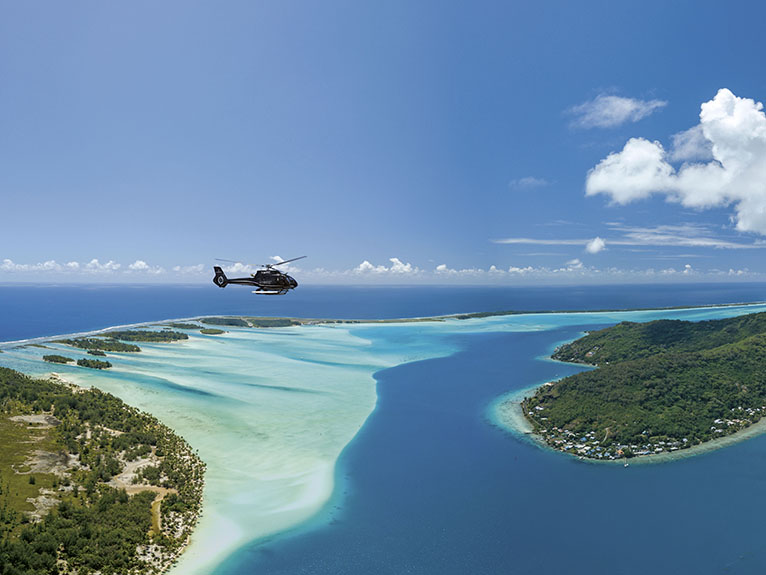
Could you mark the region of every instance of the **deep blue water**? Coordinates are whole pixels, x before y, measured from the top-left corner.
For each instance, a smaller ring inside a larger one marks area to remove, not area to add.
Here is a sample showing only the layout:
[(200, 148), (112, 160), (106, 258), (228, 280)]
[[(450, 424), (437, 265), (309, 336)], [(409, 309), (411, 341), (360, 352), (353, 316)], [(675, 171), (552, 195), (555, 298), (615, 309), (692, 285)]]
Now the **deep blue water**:
[(221, 290), (212, 284), (200, 286), (107, 286), (96, 285), (28, 286), (0, 285), (0, 342), (100, 329), (117, 325), (203, 315), (244, 314), (248, 315), (329, 318), (358, 318), (377, 319), (424, 316), (481, 311), (517, 310), (523, 311), (646, 308), (682, 305), (698, 305), (766, 300), (766, 284), (747, 283), (730, 285), (724, 284), (559, 287), (394, 287), (302, 286), (286, 296), (260, 296), (251, 294), (250, 290), (234, 286)]
[[(616, 574), (760, 574), (766, 570), (766, 435), (707, 454), (662, 465), (605, 466), (589, 464), (541, 449), (494, 426), (486, 420), (487, 406), (502, 393), (577, 371), (578, 367), (540, 360), (556, 342), (577, 337), (583, 328), (576, 325), (545, 332), (495, 333), (452, 336), (459, 352), (449, 357), (406, 364), (377, 373), (379, 404), (362, 429), (341, 455), (336, 475), (336, 494), (314, 521), (289, 533), (249, 545), (231, 556), (215, 575), (286, 574)], [(631, 308), (766, 300), (764, 284), (743, 284), (732, 286), (616, 286), (592, 288), (302, 288), (279, 299), (253, 296), (246, 290), (154, 287), (42, 288), (0, 287), (0, 341), (87, 330), (128, 323), (207, 314), (242, 314), (309, 317), (374, 318), (419, 316), (472, 311)], [(406, 331), (380, 329), (382, 338), (408, 337)]]
[(672, 574), (763, 573), (766, 569), (766, 437), (762, 436), (715, 452), (662, 465), (605, 466), (585, 463), (561, 454), (545, 451), (492, 426), (485, 418), (487, 405), (506, 390), (578, 371), (577, 367), (534, 359), (551, 351), (551, 342), (578, 337), (578, 327), (551, 332), (477, 335), (458, 338), (462, 351), (450, 357), (399, 366), (378, 374), (379, 404), (361, 431), (343, 453), (337, 471), (341, 491), (314, 525), (240, 550), (217, 571), (216, 575), (267, 574), (271, 575), (414, 574)]

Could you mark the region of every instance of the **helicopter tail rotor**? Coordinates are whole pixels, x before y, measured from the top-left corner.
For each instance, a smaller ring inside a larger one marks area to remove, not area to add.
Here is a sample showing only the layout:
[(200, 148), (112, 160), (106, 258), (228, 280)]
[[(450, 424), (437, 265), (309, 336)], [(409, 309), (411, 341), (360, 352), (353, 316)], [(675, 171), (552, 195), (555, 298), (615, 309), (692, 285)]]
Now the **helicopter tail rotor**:
[(213, 279), (213, 283), (219, 287), (224, 288), (229, 283), (227, 278), (221, 267), (217, 266), (214, 266), (215, 275)]

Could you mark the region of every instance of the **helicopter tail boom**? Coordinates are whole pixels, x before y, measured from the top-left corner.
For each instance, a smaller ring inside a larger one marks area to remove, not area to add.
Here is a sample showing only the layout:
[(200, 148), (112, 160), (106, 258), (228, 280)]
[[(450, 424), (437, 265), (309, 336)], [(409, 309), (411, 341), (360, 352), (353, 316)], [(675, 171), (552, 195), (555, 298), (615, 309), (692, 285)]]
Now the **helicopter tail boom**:
[(217, 266), (214, 266), (215, 275), (213, 279), (214, 284), (222, 288), (226, 287), (229, 282), (226, 276), (221, 267)]

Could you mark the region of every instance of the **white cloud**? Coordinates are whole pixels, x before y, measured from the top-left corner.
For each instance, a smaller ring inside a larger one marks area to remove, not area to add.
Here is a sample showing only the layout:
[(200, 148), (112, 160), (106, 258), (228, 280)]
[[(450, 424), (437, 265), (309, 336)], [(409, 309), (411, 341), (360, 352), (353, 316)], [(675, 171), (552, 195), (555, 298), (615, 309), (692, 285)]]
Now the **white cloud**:
[(583, 268), (583, 263), (578, 259), (576, 258), (571, 260), (566, 263), (567, 267), (567, 270), (578, 270)]
[[(705, 247), (723, 249), (766, 249), (766, 242), (761, 240), (745, 243), (726, 238), (716, 236), (716, 230), (697, 224), (662, 225), (653, 227), (644, 227), (626, 226), (620, 223), (611, 223), (607, 226), (619, 235), (606, 239), (599, 237), (591, 239), (541, 239), (521, 237), (515, 238), (507, 238), (491, 241), (498, 244), (517, 245), (583, 246), (588, 253), (598, 253), (594, 251), (603, 243), (601, 249), (605, 249), (607, 244), (615, 246), (656, 246)], [(549, 253), (526, 255), (555, 255)]]
[(128, 266), (128, 271), (131, 272), (147, 273), (152, 274), (161, 274), (165, 272), (164, 268), (157, 266), (151, 266), (142, 260), (137, 260)]
[(525, 275), (534, 272), (536, 268), (529, 266), (521, 268), (520, 267), (510, 266), (508, 269), (508, 273), (513, 274)]
[(387, 272), (388, 268), (382, 265), (377, 266), (373, 266), (369, 261), (365, 260), (353, 270), (355, 273), (362, 274), (372, 273), (377, 274), (381, 274)]
[(669, 156), (670, 160), (675, 162), (696, 161), (708, 161), (713, 159), (712, 150), (712, 142), (705, 137), (704, 132), (701, 125), (697, 125), (687, 130), (676, 134), (672, 136), (672, 147)]
[(416, 273), (419, 271), (418, 268), (414, 267), (409, 263), (405, 263), (401, 262), (398, 258), (390, 258), (389, 260), (391, 263), (390, 272), (397, 274), (407, 274)]
[(594, 99), (569, 109), (570, 114), (575, 116), (574, 126), (584, 128), (609, 128), (619, 126), (628, 122), (636, 122), (650, 115), (656, 110), (667, 105), (667, 101), (657, 100), (644, 100), (601, 94)]
[(49, 260), (44, 262), (33, 264), (18, 264), (9, 259), (4, 259), (0, 266), (0, 270), (10, 272), (48, 271), (62, 271), (62, 266), (54, 260)]
[(145, 262), (141, 260), (138, 260), (132, 264), (131, 263), (128, 267), (129, 269), (135, 271), (145, 271), (149, 269), (149, 265)]
[[(486, 272), (480, 268), (470, 268), (456, 269), (450, 268), (445, 264), (440, 264), (435, 269), (435, 275), (446, 275), (450, 276), (473, 277), (484, 275)], [(501, 269), (496, 272), (502, 273)], [(494, 265), (491, 267), (497, 269)]]
[(588, 253), (595, 254), (603, 250), (606, 246), (606, 242), (600, 237), (596, 237), (587, 243), (585, 248)]
[(703, 247), (721, 249), (761, 249), (766, 248), (766, 243), (759, 242), (747, 243), (741, 243), (715, 236), (713, 231), (708, 226), (696, 224), (662, 225), (651, 227), (644, 227), (624, 226), (620, 224), (611, 224), (611, 228), (622, 233), (622, 238), (608, 241), (610, 244), (621, 245), (656, 246), (695, 247)]
[(647, 197), (653, 193), (667, 190), (673, 169), (671, 165), (664, 161), (665, 152), (659, 142), (650, 142), (642, 138), (630, 138), (620, 153), (612, 153), (588, 173), (586, 184), (586, 195), (591, 196), (600, 193), (608, 193), (613, 201), (618, 204), (624, 204)]
[(351, 271), (355, 274), (375, 274), (379, 275), (383, 274), (398, 275), (415, 275), (420, 273), (420, 269), (410, 263), (404, 263), (398, 258), (394, 257), (388, 259), (392, 266), (378, 265), (376, 266), (365, 260)]
[(639, 138), (629, 140), (621, 152), (611, 154), (588, 173), (586, 184), (586, 195), (607, 194), (615, 203), (624, 204), (658, 193), (666, 194), (669, 200), (681, 202), (684, 206), (701, 209), (733, 205), (737, 230), (766, 234), (766, 116), (763, 111), (763, 105), (751, 99), (737, 97), (727, 89), (720, 89), (713, 100), (701, 104), (700, 127), (705, 138), (711, 142), (713, 160), (703, 163), (684, 164), (677, 170), (669, 163), (670, 157), (659, 142), (652, 142)]
[(89, 262), (85, 265), (85, 270), (92, 272), (113, 272), (119, 270), (122, 264), (117, 263), (112, 260), (110, 260), (104, 264), (101, 264), (98, 259), (94, 258)]

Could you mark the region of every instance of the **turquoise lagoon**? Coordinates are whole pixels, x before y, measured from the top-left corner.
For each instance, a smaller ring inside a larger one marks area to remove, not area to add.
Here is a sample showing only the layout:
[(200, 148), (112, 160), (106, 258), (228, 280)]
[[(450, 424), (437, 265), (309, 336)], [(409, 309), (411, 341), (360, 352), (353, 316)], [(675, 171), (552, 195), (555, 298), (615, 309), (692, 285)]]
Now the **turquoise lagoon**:
[[(556, 345), (585, 331), (620, 322), (671, 318), (705, 320), (766, 310), (764, 305), (674, 310), (529, 314), (447, 321), (309, 325), (274, 329), (228, 329), (224, 335), (206, 336), (190, 330), (188, 342), (143, 345), (140, 354), (109, 354), (113, 369), (99, 373), (71, 366), (55, 366), (55, 372), (82, 386), (95, 386), (153, 414), (184, 436), (208, 464), (203, 514), (188, 550), (172, 571), (173, 575), (268, 573), (554, 573), (658, 573), (749, 572), (766, 565), (766, 544), (751, 543), (754, 516), (763, 517), (766, 480), (766, 443), (757, 437), (743, 454), (737, 447), (660, 465), (620, 467), (586, 464), (534, 445), (516, 430), (503, 429), (495, 417), (498, 398), (582, 369), (546, 359)], [(0, 363), (33, 374), (50, 373), (51, 366), (42, 362), (43, 349), (4, 343)], [(744, 479), (721, 477), (722, 465), (737, 459), (749, 472)], [(695, 481), (705, 493), (690, 500), (681, 480)], [(683, 505), (675, 510), (668, 494), (676, 494)], [(685, 525), (676, 535), (667, 531), (667, 525)], [(659, 553), (664, 563), (644, 560)], [(46, 346), (63, 351), (63, 347), (45, 341)]]

